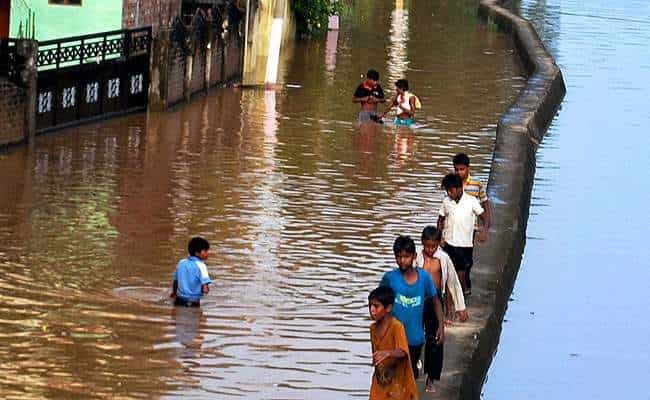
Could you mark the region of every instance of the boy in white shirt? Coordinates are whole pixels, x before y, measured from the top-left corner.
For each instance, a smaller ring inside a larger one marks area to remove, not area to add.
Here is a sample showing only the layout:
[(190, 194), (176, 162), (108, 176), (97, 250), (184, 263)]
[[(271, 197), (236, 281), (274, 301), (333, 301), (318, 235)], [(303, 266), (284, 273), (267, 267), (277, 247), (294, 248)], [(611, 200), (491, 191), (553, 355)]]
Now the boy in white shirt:
[[(447, 194), (441, 205), (437, 224), (438, 230), (443, 231), (443, 249), (449, 256), (453, 263), (464, 291), (466, 290), (465, 272), (473, 263), (473, 237), (477, 216), (481, 223), (481, 227), (486, 226), (483, 216), (484, 210), (476, 198), (464, 193), (462, 177), (455, 174), (447, 174), (442, 181), (442, 185)], [(479, 234), (479, 241), (485, 241), (486, 235)]]

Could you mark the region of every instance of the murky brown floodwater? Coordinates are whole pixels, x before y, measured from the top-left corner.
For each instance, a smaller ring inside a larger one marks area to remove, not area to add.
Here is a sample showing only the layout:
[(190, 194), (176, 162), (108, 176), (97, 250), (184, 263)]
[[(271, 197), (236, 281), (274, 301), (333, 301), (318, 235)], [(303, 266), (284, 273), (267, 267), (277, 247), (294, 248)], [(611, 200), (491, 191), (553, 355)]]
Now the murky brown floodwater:
[(648, 98), (650, 91), (650, 2), (643, 0), (521, 0), (521, 14), (531, 19), (561, 68), (567, 85), (567, 94), (559, 114), (539, 149), (525, 253), (507, 313), (498, 352), (490, 371), (484, 394), (485, 400), (590, 399), (649, 399), (650, 351), (648, 312), (650, 308), (649, 284), (650, 270), (647, 256), (650, 194), (647, 176), (650, 146)]
[[(521, 86), (508, 38), (478, 26), (474, 1), (401, 2), (365, 0), (345, 19), (338, 37), (298, 44), (284, 64), (281, 78), (292, 85), (279, 92), (225, 89), (168, 114), (141, 114), (39, 137), (33, 151), (21, 147), (0, 155), (0, 389), (3, 398), (153, 398), (338, 399), (367, 397), (371, 373), (366, 295), (386, 269), (392, 268), (391, 243), (399, 232), (418, 236), (423, 225), (433, 221), (442, 193), (437, 187), (453, 153), (467, 150), (473, 157), (475, 175), (487, 177), (496, 121)], [(406, 75), (424, 104), (416, 129), (395, 131), (390, 126), (357, 128), (350, 96), (368, 66), (378, 68), (387, 82)], [(208, 266), (216, 282), (200, 310), (173, 309), (167, 302), (171, 275), (191, 235), (204, 235), (213, 245)]]

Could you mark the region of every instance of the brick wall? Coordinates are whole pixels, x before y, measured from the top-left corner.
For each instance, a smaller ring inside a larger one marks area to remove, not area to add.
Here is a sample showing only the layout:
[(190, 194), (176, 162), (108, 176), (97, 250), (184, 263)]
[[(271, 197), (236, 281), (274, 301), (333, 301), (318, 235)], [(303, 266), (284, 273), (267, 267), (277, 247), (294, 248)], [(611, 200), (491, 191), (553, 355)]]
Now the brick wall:
[(158, 31), (159, 25), (168, 26), (172, 17), (180, 14), (182, 0), (123, 0), (123, 20), (122, 24), (123, 28), (135, 28), (139, 27), (152, 26), (154, 33)]
[(0, 78), (0, 146), (21, 142), (26, 139), (25, 119), (27, 103), (26, 104), (27, 94), (25, 89), (18, 86), (4, 78)]

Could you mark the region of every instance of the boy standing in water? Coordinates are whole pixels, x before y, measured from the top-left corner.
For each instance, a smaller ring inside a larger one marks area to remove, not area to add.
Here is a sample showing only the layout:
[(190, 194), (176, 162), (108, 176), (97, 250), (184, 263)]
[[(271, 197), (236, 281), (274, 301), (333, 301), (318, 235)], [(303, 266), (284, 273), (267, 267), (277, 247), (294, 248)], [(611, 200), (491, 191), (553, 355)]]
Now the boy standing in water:
[(370, 392), (369, 400), (399, 399), (408, 400), (418, 399), (418, 395), (415, 380), (410, 366), (408, 345), (403, 325), (391, 315), (395, 299), (395, 292), (389, 287), (381, 286), (371, 292), (368, 298), (369, 313), (374, 322), (370, 328), (371, 341), (374, 370)]
[(485, 228), (484, 210), (477, 199), (464, 193), (462, 178), (456, 174), (447, 174), (442, 181), (442, 185), (447, 194), (443, 200), (439, 211), (438, 224), (438, 230), (442, 231), (445, 244), (442, 249), (449, 255), (453, 263), (464, 291), (467, 291), (465, 276), (467, 270), (473, 263), (473, 237), (477, 216)]
[(379, 83), (379, 73), (373, 69), (369, 69), (366, 74), (366, 79), (357, 88), (352, 99), (353, 103), (361, 103), (361, 109), (358, 116), (359, 122), (378, 121), (377, 110), (379, 103), (385, 103), (384, 93)]
[[(468, 315), (465, 305), (462, 289), (452, 262), (444, 251), (439, 247), (440, 239), (440, 233), (434, 226), (426, 226), (422, 232), (421, 239), (423, 248), (421, 254), (418, 254), (417, 264), (430, 274), (441, 299), (452, 297), (458, 319), (464, 321), (468, 319)], [(443, 363), (443, 345), (436, 342), (435, 337), (438, 327), (438, 321), (435, 317), (433, 299), (427, 298), (424, 305), (425, 349), (425, 356), (424, 371), (427, 376), (425, 387), (425, 391), (434, 392), (434, 381), (440, 380)], [(442, 302), (449, 304), (446, 308), (448, 314), (452, 309), (450, 302)]]
[(419, 373), (417, 365), (425, 339), (423, 320), (425, 298), (429, 297), (433, 298), (433, 305), (435, 316), (438, 321), (439, 325), (434, 336), (437, 343), (441, 344), (444, 340), (444, 325), (442, 309), (438, 296), (430, 275), (425, 270), (414, 267), (416, 252), (414, 240), (407, 236), (400, 236), (394, 241), (393, 250), (398, 267), (384, 274), (380, 286), (389, 286), (395, 293), (395, 303), (391, 313), (404, 325), (408, 343), (410, 359), (414, 377), (418, 378)]
[(396, 91), (397, 93), (392, 100), (391, 105), (379, 118), (383, 118), (391, 109), (396, 109), (397, 113), (394, 123), (397, 126), (408, 126), (412, 125), (414, 121), (415, 111), (418, 107), (419, 101), (415, 95), (409, 92), (409, 82), (405, 79), (400, 79), (395, 82)]
[[(473, 180), (470, 175), (470, 160), (468, 156), (462, 152), (453, 157), (453, 164), (455, 173), (459, 175), (463, 181), (463, 189), (465, 193), (478, 199), (481, 205), (485, 211), (484, 216), (484, 229), (479, 231), (479, 241), (484, 242), (487, 238), (487, 233), (490, 227), (491, 221), (491, 208), (488, 198), (481, 182), (477, 180)], [(465, 275), (466, 287), (466, 293), (467, 295), (471, 294), (471, 284), (470, 273), (473, 263), (467, 267)]]
[(208, 241), (200, 237), (193, 237), (188, 244), (188, 249), (189, 257), (185, 259), (180, 260), (173, 275), (173, 285), (170, 297), (174, 299), (175, 306), (195, 307), (199, 307), (201, 297), (209, 292), (209, 284), (212, 283), (205, 264), (209, 254), (209, 245)]

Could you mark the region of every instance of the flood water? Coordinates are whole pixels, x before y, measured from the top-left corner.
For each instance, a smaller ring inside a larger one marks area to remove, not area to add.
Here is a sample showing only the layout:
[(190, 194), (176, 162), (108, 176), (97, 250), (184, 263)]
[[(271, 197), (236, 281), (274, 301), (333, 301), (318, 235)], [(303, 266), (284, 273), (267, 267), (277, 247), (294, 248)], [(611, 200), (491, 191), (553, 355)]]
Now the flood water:
[[(440, 178), (451, 168), (450, 157), (461, 150), (471, 154), (475, 176), (485, 180), (490, 165), (496, 122), (523, 84), (507, 37), (478, 25), (475, 1), (396, 2), (383, 0), (365, 0), (343, 18), (341, 32), (300, 44), (285, 53), (280, 79), (289, 85), (279, 91), (223, 89), (168, 113), (135, 115), (38, 137), (33, 150), (23, 147), (0, 153), (0, 389), (3, 399), (127, 398), (324, 399), (366, 398), (372, 374), (366, 296), (392, 264), (391, 244), (398, 233), (418, 237), (423, 225), (433, 222), (443, 194), (439, 187)], [(390, 82), (405, 75), (424, 104), (415, 129), (396, 130), (389, 125), (356, 126), (351, 94), (368, 66), (380, 70), (388, 93), (393, 93)], [(172, 308), (167, 298), (175, 263), (186, 254), (186, 243), (192, 235), (202, 235), (212, 243), (208, 267), (215, 281), (200, 310)]]
[(484, 399), (649, 399), (650, 353), (648, 311), (650, 307), (650, 264), (646, 255), (650, 197), (647, 174), (650, 157), (650, 112), (647, 105), (650, 89), (650, 2), (639, 0), (600, 1), (554, 0), (538, 1), (522, 0), (521, 13), (532, 20), (562, 69), (567, 86), (567, 94), (559, 114), (539, 149), (525, 254), (506, 317), (500, 344), (484, 390)]

